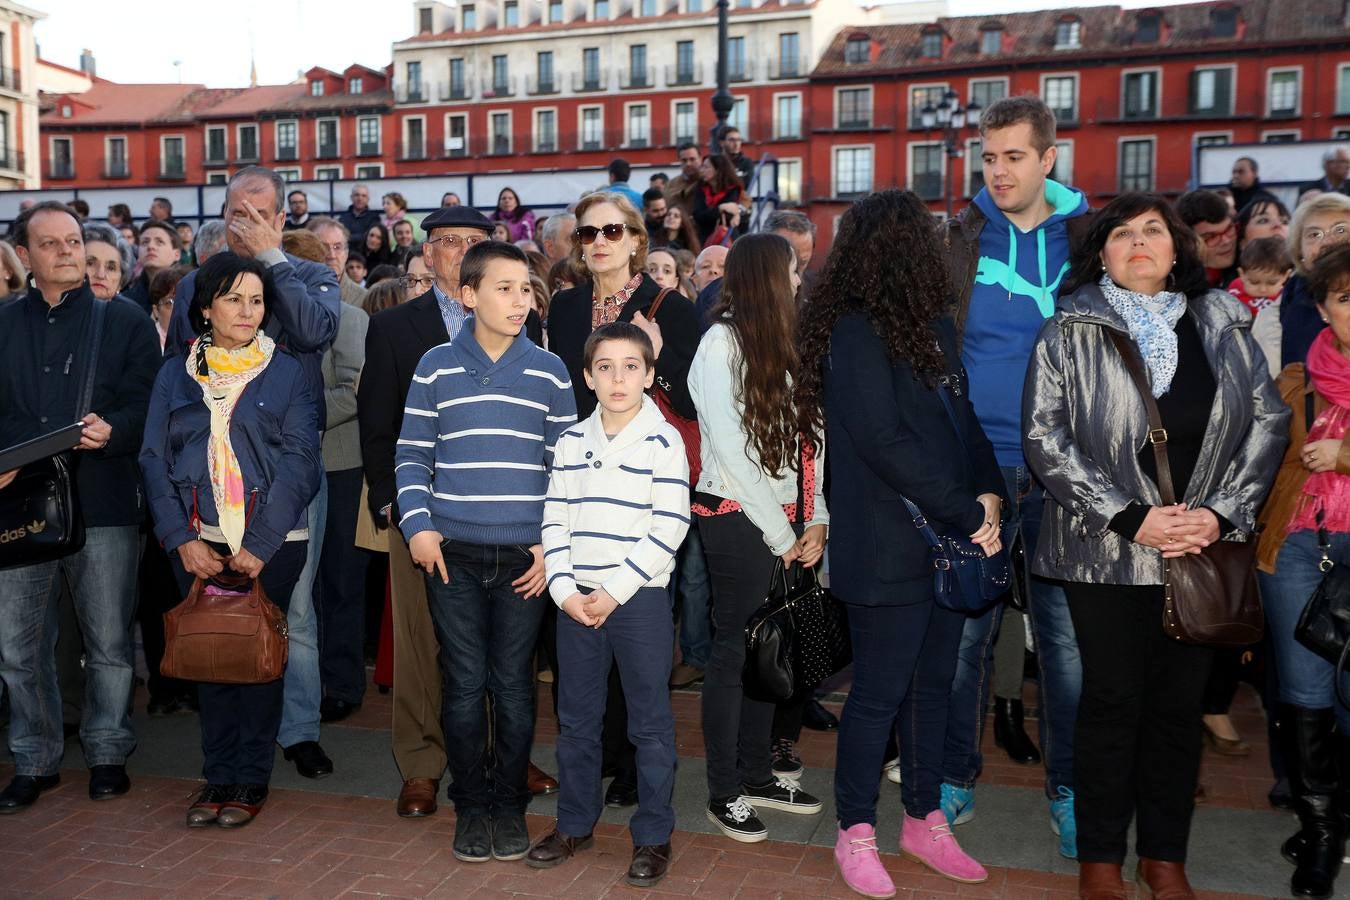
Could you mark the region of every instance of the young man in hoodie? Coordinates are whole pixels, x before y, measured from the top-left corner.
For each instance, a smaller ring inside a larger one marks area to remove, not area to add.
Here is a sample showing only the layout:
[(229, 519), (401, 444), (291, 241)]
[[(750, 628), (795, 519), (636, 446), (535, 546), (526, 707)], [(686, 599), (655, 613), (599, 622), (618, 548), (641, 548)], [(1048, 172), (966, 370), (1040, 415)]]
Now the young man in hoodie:
[[(1001, 100), (986, 108), (980, 119), (984, 186), (963, 212), (943, 225), (957, 327), (972, 400), (984, 430), (994, 446), (1011, 497), (1003, 539), (1008, 547), (1020, 531), (1028, 559), (1033, 554), (1041, 524), (1042, 490), (1029, 473), (1022, 451), (1022, 391), (1034, 341), (1045, 319), (1050, 317), (1073, 250), (1087, 232), (1088, 206), (1082, 193), (1048, 178), (1056, 162), (1054, 115), (1040, 99), (1026, 96)], [(1053, 584), (1033, 578), (1025, 592), (1041, 669), (1040, 742), (1044, 751), (1052, 830), (1059, 835), (1061, 855), (1076, 858), (1076, 829), (1073, 811), (1073, 736), (1081, 683), (1081, 663), (1064, 593)], [(1003, 614), (1002, 603), (966, 623), (951, 697), (941, 802), (950, 824), (967, 821), (974, 815), (974, 786), (982, 766), (979, 747), (990, 682), (988, 675)], [(1020, 690), (1000, 701), (1000, 711), (1020, 734)], [(1017, 682), (1020, 687), (1021, 654), (1017, 654)]]

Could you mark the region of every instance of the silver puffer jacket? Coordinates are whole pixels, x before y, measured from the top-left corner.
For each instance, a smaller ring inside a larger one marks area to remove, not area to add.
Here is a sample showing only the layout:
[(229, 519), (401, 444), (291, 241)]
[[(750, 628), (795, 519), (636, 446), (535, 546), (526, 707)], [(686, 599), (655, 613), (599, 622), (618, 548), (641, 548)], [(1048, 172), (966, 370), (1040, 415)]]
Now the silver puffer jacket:
[[(1098, 584), (1162, 585), (1164, 564), (1160, 552), (1122, 537), (1108, 527), (1113, 517), (1133, 501), (1161, 506), (1160, 490), (1138, 465), (1137, 455), (1145, 445), (1149, 428), (1144, 404), (1119, 354), (1103, 329), (1129, 330), (1094, 283), (1058, 300), (1055, 314), (1042, 326), (1028, 370), (1023, 402), (1024, 448), (1029, 466), (1047, 491), (1044, 521), (1032, 569), (1043, 577)], [(1188, 303), (1218, 388), (1198, 459), (1182, 503), (1208, 507), (1229, 521), (1240, 532), (1251, 532), (1285, 450), (1289, 412), (1271, 381), (1263, 355), (1251, 337), (1251, 315), (1231, 295), (1215, 290)]]

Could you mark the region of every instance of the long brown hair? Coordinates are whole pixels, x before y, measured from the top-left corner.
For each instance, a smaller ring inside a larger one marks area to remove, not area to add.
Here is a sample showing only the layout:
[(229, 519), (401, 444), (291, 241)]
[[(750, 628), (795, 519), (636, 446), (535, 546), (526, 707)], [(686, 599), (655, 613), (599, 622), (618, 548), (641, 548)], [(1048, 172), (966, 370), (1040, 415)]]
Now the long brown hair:
[(796, 260), (793, 249), (786, 239), (774, 233), (755, 233), (736, 240), (727, 256), (720, 298), (710, 314), (711, 320), (729, 326), (739, 355), (740, 379), (735, 389), (735, 400), (742, 405), (742, 421), (746, 436), (746, 448), (771, 473), (800, 469), (795, 447), (798, 429), (788, 377), (799, 365), (795, 336), (797, 316), (794, 295), (787, 268)]

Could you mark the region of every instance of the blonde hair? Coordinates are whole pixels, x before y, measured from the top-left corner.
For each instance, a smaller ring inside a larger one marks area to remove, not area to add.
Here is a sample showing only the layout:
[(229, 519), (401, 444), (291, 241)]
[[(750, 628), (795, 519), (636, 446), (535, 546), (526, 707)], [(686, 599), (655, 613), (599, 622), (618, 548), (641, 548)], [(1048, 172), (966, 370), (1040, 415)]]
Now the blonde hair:
[[(634, 239), (635, 251), (629, 262), (629, 275), (635, 275), (646, 270), (649, 241), (642, 215), (626, 197), (616, 192), (600, 191), (586, 195), (579, 201), (574, 211), (578, 227), (588, 209), (607, 203), (616, 207), (619, 211), (621, 220), (628, 228)], [(582, 244), (579, 239), (573, 239), (570, 260), (571, 268), (579, 280), (592, 281), (592, 276), (584, 261)]]
[(1287, 248), (1297, 273), (1305, 277), (1309, 274), (1309, 269), (1303, 260), (1301, 242), (1303, 229), (1308, 218), (1318, 213), (1337, 212), (1350, 216), (1350, 196), (1329, 191), (1299, 205), (1293, 213), (1286, 238)]
[[(0, 241), (0, 256), (3, 260), (8, 276), (5, 282), (5, 286), (11, 293), (23, 290), (27, 280), (27, 271), (20, 261), (13, 247), (6, 241)], [(127, 281), (124, 274), (123, 282)]]

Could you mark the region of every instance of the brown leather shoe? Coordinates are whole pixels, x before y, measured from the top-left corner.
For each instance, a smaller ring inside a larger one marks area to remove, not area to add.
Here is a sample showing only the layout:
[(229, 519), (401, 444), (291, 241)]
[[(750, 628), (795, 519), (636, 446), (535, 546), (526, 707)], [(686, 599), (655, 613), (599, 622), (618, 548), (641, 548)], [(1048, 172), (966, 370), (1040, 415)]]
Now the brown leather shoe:
[(549, 775), (532, 763), (528, 767), (527, 780), (528, 788), (533, 796), (538, 796), (556, 793), (559, 789), (559, 783), (555, 777)]
[(397, 803), (397, 814), (401, 817), (420, 817), (429, 816), (436, 812), (439, 780), (430, 778), (415, 778), (406, 780), (401, 789)]
[(1080, 863), (1079, 900), (1126, 900), (1127, 892), (1122, 879), (1121, 864), (1117, 863), (1084, 862)]
[(552, 868), (564, 862), (580, 850), (585, 849), (593, 843), (592, 834), (581, 837), (571, 837), (560, 832), (555, 829), (531, 847), (525, 858), (526, 865), (540, 869)]
[(635, 847), (632, 860), (625, 879), (628, 884), (643, 887), (653, 886), (663, 879), (668, 871), (671, 855), (671, 845), (667, 843), (661, 845), (643, 846)]
[(1245, 757), (1250, 756), (1252, 749), (1251, 745), (1239, 738), (1227, 738), (1220, 735), (1206, 723), (1203, 727), (1205, 741), (1214, 753), (1229, 757)]
[(1195, 894), (1186, 877), (1184, 863), (1151, 859), (1140, 857), (1136, 872), (1136, 885), (1141, 900), (1152, 898), (1159, 900), (1194, 900)]

